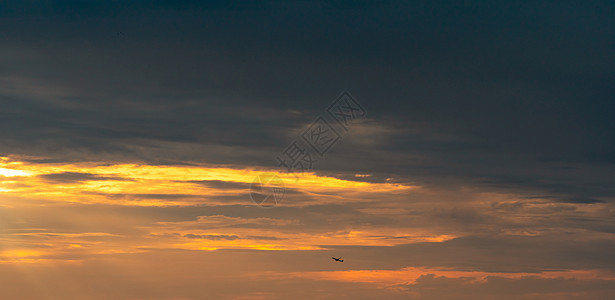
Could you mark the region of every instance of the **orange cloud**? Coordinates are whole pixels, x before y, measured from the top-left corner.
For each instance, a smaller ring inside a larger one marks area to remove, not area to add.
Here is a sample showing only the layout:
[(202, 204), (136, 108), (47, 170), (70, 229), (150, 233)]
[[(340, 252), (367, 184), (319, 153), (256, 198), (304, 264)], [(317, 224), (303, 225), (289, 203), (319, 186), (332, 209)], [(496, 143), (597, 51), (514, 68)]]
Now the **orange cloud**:
[[(242, 169), (212, 166), (163, 166), (128, 164), (103, 165), (91, 163), (69, 164), (34, 164), (13, 160), (7, 157), (0, 157), (0, 175), (9, 178), (0, 182), (0, 190), (5, 195), (27, 199), (82, 203), (102, 203), (127, 205), (150, 206), (211, 204), (220, 203), (215, 198), (221, 196), (241, 196), (242, 204), (249, 200), (247, 187), (258, 175), (274, 172), (283, 180), (286, 188), (300, 191), (306, 194), (319, 195), (343, 194), (347, 196), (375, 193), (403, 193), (414, 187), (390, 183), (373, 183), (345, 180), (308, 173), (301, 176), (299, 181), (294, 175), (270, 170)], [(245, 184), (245, 187), (216, 187), (198, 183), (209, 181)], [(292, 201), (285, 205), (293, 205)]]
[(325, 280), (347, 282), (371, 283), (383, 288), (392, 288), (401, 285), (414, 284), (419, 277), (431, 274), (437, 277), (458, 278), (467, 278), (472, 279), (471, 282), (484, 282), (490, 276), (514, 279), (520, 279), (526, 277), (530, 277), (546, 279), (554, 279), (556, 278), (590, 280), (596, 279), (609, 280), (615, 280), (615, 274), (602, 270), (575, 270), (549, 271), (534, 273), (510, 273), (492, 272), (464, 271), (433, 268), (408, 267), (397, 270), (360, 270), (338, 271), (314, 272), (298, 272), (287, 274), (278, 274), (276, 275), (304, 278), (315, 280)]

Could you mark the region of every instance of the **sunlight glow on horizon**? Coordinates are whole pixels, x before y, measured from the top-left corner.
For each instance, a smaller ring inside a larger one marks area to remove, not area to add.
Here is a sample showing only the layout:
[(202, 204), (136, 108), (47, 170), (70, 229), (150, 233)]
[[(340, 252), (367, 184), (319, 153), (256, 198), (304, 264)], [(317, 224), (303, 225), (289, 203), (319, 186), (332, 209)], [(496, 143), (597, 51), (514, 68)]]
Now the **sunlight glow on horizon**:
[(4, 168), (0, 168), (0, 176), (8, 177), (21, 176), (29, 176), (32, 175), (28, 172), (27, 172), (20, 170), (10, 169)]
[[(72, 206), (99, 204), (118, 206), (155, 207), (169, 207), (209, 205), (234, 205), (257, 206), (249, 198), (249, 186), (258, 175), (273, 174), (282, 178), (288, 191), (293, 191), (282, 205), (311, 205), (327, 203), (326, 201), (365, 201), (383, 194), (402, 194), (416, 187), (386, 182), (378, 183), (348, 180), (306, 173), (297, 178), (293, 174), (281, 173), (277, 170), (266, 170), (247, 168), (232, 168), (225, 166), (182, 166), (126, 164), (66, 163), (32, 163), (0, 156), (0, 173), (13, 176), (0, 182), (0, 205), (16, 208), (21, 207), (30, 215), (30, 208), (49, 205)], [(115, 231), (103, 232), (84, 229), (115, 216), (109, 215), (86, 218), (74, 211), (62, 211), (60, 216), (52, 216), (77, 228), (84, 228), (82, 232), (68, 232), (52, 228), (24, 228), (7, 233), (4, 252), (0, 253), (0, 263), (70, 261), (69, 257), (77, 254), (98, 255), (144, 252), (143, 248), (160, 248), (205, 251), (223, 249), (282, 250), (325, 250), (325, 245), (358, 245), (387, 246), (411, 242), (444, 241), (454, 237), (435, 233), (423, 232), (409, 233), (393, 238), (382, 237), (383, 232), (366, 228), (320, 234), (282, 232), (275, 228), (302, 225), (292, 219), (260, 217), (256, 218), (232, 217), (221, 215), (198, 216), (196, 220), (162, 221), (137, 228), (143, 235), (119, 234)], [(297, 196), (314, 199), (307, 204), (293, 203)], [(123, 226), (133, 226), (130, 220)], [(12, 222), (8, 219), (0, 222)]]
[[(97, 165), (92, 163), (70, 164), (35, 164), (9, 161), (5, 156), (0, 161), (0, 175), (11, 175), (11, 180), (0, 181), (0, 190), (4, 193), (19, 197), (28, 196), (43, 200), (78, 203), (100, 203), (145, 206), (188, 205), (216, 203), (215, 197), (234, 196), (247, 198), (247, 188), (256, 176), (272, 172), (271, 170), (239, 169), (224, 167), (176, 166), (164, 166), (131, 164)], [(304, 174), (298, 179), (292, 174), (284, 173), (274, 170), (273, 173), (283, 179), (286, 188), (300, 190), (306, 193), (330, 193), (334, 192), (359, 193), (402, 193), (416, 187), (390, 183), (375, 183), (347, 180), (308, 173)], [(216, 182), (224, 182), (242, 184), (246, 187), (216, 187)]]

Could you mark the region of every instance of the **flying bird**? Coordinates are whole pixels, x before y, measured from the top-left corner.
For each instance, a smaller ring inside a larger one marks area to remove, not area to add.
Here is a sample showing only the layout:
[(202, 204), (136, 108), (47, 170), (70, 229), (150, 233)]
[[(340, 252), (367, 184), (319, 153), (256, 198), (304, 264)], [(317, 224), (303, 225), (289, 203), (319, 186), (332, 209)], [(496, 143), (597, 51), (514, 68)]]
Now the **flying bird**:
[(343, 262), (343, 258), (342, 260), (341, 257), (339, 258), (332, 257), (332, 259), (338, 262)]

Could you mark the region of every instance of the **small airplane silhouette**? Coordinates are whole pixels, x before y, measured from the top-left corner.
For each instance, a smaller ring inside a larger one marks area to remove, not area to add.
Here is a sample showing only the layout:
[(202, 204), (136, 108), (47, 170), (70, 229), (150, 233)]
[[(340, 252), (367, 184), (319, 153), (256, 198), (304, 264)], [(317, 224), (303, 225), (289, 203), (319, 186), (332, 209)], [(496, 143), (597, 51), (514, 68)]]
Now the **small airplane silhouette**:
[(332, 259), (338, 262), (343, 262), (343, 258), (342, 260), (341, 257), (339, 258), (332, 257)]

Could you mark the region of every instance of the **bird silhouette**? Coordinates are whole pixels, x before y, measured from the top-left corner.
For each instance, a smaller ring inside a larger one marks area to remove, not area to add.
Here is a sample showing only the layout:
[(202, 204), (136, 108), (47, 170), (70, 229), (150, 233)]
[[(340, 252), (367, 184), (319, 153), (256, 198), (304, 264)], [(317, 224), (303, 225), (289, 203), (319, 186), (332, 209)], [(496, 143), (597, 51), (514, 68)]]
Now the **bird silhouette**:
[(341, 257), (339, 258), (332, 257), (332, 259), (338, 262), (343, 262), (343, 258), (342, 260)]

